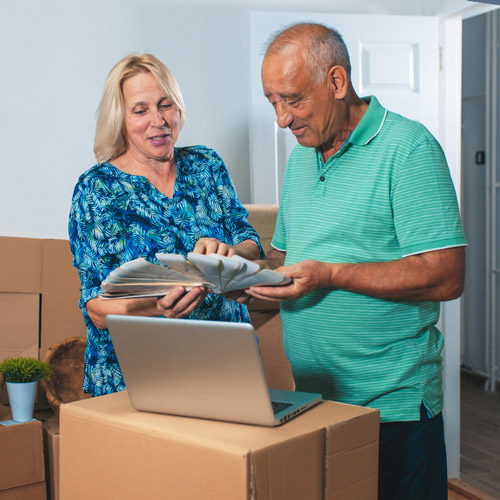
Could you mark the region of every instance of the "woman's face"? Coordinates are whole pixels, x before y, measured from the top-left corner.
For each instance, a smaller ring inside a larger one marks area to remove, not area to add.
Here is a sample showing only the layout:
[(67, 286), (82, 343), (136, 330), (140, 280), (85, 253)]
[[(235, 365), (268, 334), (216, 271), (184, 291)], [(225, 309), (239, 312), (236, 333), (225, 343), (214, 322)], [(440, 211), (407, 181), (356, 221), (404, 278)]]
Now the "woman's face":
[(124, 81), (122, 85), (122, 92), (124, 100), (125, 115), (124, 120), (124, 128), (127, 144), (127, 153), (131, 153), (138, 161), (170, 161), (173, 157), (174, 146), (177, 140), (180, 130), (180, 113), (178, 108), (160, 87), (152, 73), (148, 72), (138, 74)]

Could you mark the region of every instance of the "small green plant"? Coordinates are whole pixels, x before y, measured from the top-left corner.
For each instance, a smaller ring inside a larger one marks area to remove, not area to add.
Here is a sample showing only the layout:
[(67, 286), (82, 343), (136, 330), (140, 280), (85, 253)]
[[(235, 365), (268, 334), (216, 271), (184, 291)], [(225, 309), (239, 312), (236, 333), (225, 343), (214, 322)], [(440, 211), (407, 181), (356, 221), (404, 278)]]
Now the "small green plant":
[(35, 358), (19, 357), (17, 358), (9, 358), (0, 363), (0, 372), (5, 378), (6, 382), (19, 383), (33, 382), (43, 379), (50, 379), (52, 372), (50, 365)]

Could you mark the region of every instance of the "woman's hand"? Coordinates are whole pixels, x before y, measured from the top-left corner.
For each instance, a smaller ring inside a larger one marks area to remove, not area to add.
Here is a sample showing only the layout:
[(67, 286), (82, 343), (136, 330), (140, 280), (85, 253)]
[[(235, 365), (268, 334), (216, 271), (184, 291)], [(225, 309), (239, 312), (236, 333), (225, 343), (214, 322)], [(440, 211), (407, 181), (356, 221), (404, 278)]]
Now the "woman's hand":
[(194, 253), (204, 254), (208, 254), (212, 253), (224, 256), (230, 257), (236, 253), (234, 247), (230, 245), (224, 243), (220, 241), (215, 238), (200, 238), (197, 242), (193, 250)]
[(98, 329), (106, 329), (106, 316), (109, 314), (141, 316), (162, 316), (170, 318), (180, 318), (189, 314), (198, 307), (208, 294), (209, 290), (203, 287), (196, 287), (191, 290), (186, 292), (184, 287), (178, 286), (169, 291), (167, 295), (157, 298), (151, 297), (132, 299), (122, 299), (104, 300), (100, 298), (96, 298), (92, 299), (87, 302), (87, 311), (91, 320)]
[(224, 256), (230, 257), (236, 254), (249, 260), (253, 260), (258, 259), (260, 255), (259, 248), (255, 241), (251, 240), (245, 240), (236, 245), (230, 245), (222, 242), (214, 238), (200, 238), (197, 242), (193, 250), (194, 253), (207, 254), (213, 253)]
[(156, 300), (156, 308), (159, 315), (169, 318), (181, 318), (189, 314), (193, 311), (203, 302), (209, 291), (203, 287), (195, 287), (189, 291), (186, 291), (184, 287), (179, 287), (172, 288), (167, 295), (160, 297)]

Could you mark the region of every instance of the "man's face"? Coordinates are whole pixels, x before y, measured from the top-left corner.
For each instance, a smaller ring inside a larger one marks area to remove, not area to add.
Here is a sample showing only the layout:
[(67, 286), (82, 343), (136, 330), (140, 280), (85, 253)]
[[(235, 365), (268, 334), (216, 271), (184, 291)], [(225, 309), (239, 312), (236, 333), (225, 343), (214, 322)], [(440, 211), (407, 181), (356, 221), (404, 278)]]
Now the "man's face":
[(275, 109), (278, 125), (282, 128), (288, 127), (296, 137), (299, 144), (308, 147), (322, 148), (331, 144), (336, 132), (335, 115), (337, 101), (326, 76), (318, 83), (309, 72), (305, 61), (304, 50), (300, 48), (286, 48), (278, 54), (265, 56), (262, 68), (262, 78), (264, 93)]

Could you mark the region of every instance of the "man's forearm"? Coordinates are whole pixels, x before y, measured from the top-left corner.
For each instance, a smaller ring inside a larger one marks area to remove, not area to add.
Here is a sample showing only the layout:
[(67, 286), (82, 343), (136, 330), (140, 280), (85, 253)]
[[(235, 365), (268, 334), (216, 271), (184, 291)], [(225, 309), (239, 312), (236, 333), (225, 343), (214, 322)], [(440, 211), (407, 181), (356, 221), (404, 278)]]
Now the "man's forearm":
[(292, 279), (289, 284), (277, 287), (251, 287), (248, 294), (258, 298), (270, 300), (288, 300), (300, 298), (319, 288), (329, 288), (345, 290), (382, 299), (395, 300), (439, 301), (451, 300), (460, 296), (463, 290), (465, 263), (463, 248), (443, 249), (387, 262), (357, 263), (329, 263), (312, 260), (307, 260), (277, 269)]
[(329, 285), (333, 287), (379, 298), (393, 300), (410, 300), (443, 301), (451, 300), (460, 296), (463, 290), (464, 282), (464, 248), (454, 248), (417, 255), (390, 262), (378, 263), (343, 264), (330, 264), (330, 273)]

